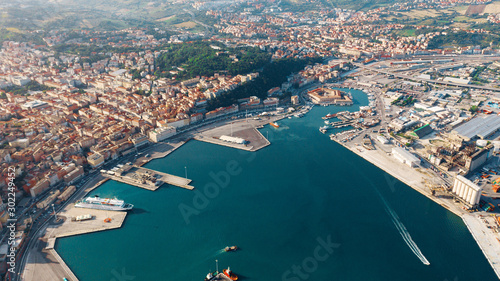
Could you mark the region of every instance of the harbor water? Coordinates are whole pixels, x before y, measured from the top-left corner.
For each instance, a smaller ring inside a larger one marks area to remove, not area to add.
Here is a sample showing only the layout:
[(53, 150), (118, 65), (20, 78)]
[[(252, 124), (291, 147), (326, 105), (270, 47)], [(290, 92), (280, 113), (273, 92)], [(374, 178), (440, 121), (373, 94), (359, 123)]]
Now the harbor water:
[[(241, 279), (265, 281), (289, 280), (293, 281), (306, 280), (496, 280), (495, 274), (461, 219), (345, 148), (330, 140), (327, 134), (321, 134), (317, 129), (325, 124), (321, 117), (327, 114), (347, 110), (356, 110), (359, 106), (368, 104), (368, 99), (361, 91), (351, 90), (356, 103), (349, 107), (316, 107), (302, 118), (285, 119), (278, 121), (280, 129), (267, 126), (260, 131), (271, 140), (271, 145), (256, 152), (248, 152), (196, 141), (190, 141), (165, 158), (151, 161), (145, 167), (173, 174), (190, 178), (196, 189), (192, 191), (176, 187), (164, 186), (153, 192), (114, 181), (109, 181), (91, 193), (105, 197), (117, 197), (135, 206), (120, 229), (58, 239), (56, 247), (57, 251), (81, 281), (141, 280), (202, 280), (210, 270), (215, 271), (215, 260), (219, 260), (219, 269), (230, 267)], [(237, 245), (241, 250), (225, 253), (223, 247)]]

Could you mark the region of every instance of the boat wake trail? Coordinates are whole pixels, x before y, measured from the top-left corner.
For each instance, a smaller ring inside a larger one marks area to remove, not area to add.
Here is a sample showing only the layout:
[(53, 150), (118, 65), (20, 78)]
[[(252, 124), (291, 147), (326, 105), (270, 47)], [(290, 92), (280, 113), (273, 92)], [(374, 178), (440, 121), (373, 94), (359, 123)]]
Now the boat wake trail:
[(422, 263), (426, 265), (430, 265), (430, 263), (423, 254), (417, 245), (412, 239), (411, 235), (410, 234), (397, 215), (394, 210), (392, 210), (386, 201), (382, 196), (377, 189), (377, 192), (379, 196), (382, 200), (384, 204), (386, 210), (389, 215), (390, 215), (393, 222), (396, 227), (401, 235), (403, 239), (415, 255), (420, 259)]
[(221, 249), (217, 251), (214, 256), (217, 256), (225, 252), (225, 249)]

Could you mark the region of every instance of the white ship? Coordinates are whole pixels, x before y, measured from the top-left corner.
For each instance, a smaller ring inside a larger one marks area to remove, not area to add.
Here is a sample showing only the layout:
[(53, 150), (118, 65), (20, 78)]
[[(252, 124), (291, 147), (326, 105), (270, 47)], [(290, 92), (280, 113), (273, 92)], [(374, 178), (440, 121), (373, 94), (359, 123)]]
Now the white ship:
[(97, 195), (94, 197), (88, 197), (77, 202), (76, 201), (75, 207), (95, 209), (103, 210), (116, 211), (125, 211), (133, 209), (133, 205), (126, 203), (122, 200), (105, 198), (101, 198)]

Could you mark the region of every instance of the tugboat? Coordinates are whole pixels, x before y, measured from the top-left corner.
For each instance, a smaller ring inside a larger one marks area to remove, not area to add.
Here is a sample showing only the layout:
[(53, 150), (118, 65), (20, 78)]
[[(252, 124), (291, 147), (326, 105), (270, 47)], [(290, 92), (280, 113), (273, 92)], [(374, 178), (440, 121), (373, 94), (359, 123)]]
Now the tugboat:
[(239, 248), (236, 246), (228, 246), (224, 248), (225, 252), (235, 251)]
[(224, 275), (225, 275), (231, 279), (232, 280), (238, 280), (238, 276), (233, 273), (228, 266), (228, 269), (224, 269), (223, 271)]
[(275, 128), (279, 128), (280, 127), (277, 123), (273, 122), (268, 123)]

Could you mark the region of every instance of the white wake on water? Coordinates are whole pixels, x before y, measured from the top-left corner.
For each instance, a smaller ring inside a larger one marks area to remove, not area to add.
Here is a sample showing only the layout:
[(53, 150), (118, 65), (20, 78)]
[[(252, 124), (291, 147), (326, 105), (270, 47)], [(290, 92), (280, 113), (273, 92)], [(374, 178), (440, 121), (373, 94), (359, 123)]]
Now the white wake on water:
[(389, 215), (390, 215), (393, 222), (396, 227), (404, 240), (409, 247), (416, 256), (421, 260), (423, 264), (428, 265), (430, 265), (430, 263), (423, 254), (417, 245), (412, 239), (410, 234), (397, 215), (394, 210), (392, 210), (388, 204), (379, 192), (377, 191), (378, 194), (382, 200), (385, 206), (385, 208)]

